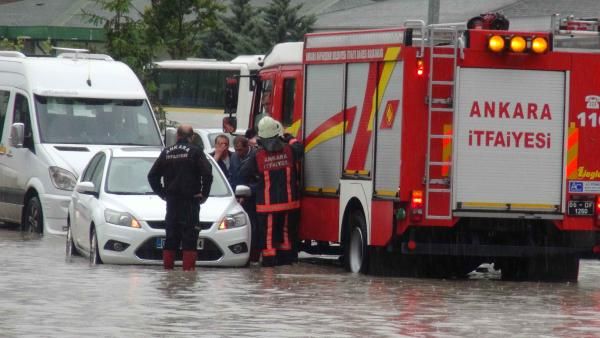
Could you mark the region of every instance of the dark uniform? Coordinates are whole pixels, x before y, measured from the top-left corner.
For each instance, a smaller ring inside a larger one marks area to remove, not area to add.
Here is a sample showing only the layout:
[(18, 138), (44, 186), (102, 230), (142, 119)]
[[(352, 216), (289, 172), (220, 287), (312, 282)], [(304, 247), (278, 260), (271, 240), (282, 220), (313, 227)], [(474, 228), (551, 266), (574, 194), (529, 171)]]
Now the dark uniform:
[(296, 256), (293, 233), (298, 219), (297, 212), (300, 207), (298, 173), (298, 164), (303, 152), (302, 146), (298, 143), (291, 145), (286, 143), (278, 137), (267, 139), (259, 139), (259, 149), (241, 166), (240, 175), (247, 181), (256, 181), (256, 202), (257, 224), (262, 234), (262, 249), (263, 265), (268, 266), (280, 263), (289, 263), (290, 259)]
[[(166, 269), (172, 269), (176, 251), (181, 247), (183, 254), (183, 270), (194, 270), (197, 253), (197, 241), (199, 233), (199, 218), (200, 206), (209, 195), (212, 182), (212, 167), (205, 155), (197, 146), (188, 143), (187, 139), (182, 139), (174, 145), (164, 149), (149, 172), (148, 179), (153, 191), (166, 201), (166, 239), (163, 251), (163, 260)], [(160, 184), (162, 177), (164, 184)]]

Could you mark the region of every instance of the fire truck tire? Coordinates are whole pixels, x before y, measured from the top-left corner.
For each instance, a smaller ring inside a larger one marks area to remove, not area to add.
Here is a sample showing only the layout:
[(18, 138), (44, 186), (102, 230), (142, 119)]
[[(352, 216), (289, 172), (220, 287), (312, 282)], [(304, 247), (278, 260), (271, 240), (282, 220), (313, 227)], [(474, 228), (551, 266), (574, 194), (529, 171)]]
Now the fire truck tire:
[(369, 249), (367, 243), (367, 235), (365, 219), (361, 211), (352, 211), (348, 219), (349, 223), (348, 229), (350, 233), (347, 237), (347, 243), (344, 243), (344, 266), (347, 271), (354, 273), (368, 273), (369, 265)]

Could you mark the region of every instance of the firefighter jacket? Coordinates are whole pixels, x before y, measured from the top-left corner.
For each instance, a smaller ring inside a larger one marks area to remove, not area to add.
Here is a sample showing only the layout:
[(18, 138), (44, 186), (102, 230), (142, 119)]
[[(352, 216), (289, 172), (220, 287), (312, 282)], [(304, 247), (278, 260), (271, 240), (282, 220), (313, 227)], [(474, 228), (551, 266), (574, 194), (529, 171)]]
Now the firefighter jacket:
[[(201, 193), (204, 200), (208, 197), (213, 179), (212, 172), (212, 166), (201, 149), (185, 140), (180, 140), (174, 145), (164, 149), (150, 170), (148, 176), (148, 180), (154, 192), (165, 200), (167, 197), (181, 199), (193, 198), (197, 194)], [(161, 184), (161, 177), (163, 181)]]
[(242, 180), (249, 182), (253, 181), (257, 182), (255, 190), (256, 200), (256, 209), (258, 213), (267, 213), (282, 212), (297, 209), (300, 207), (299, 195), (298, 164), (303, 152), (302, 146), (298, 143), (291, 145), (285, 143), (278, 137), (270, 139), (261, 139), (257, 151), (250, 154), (248, 160), (243, 163), (240, 173)]

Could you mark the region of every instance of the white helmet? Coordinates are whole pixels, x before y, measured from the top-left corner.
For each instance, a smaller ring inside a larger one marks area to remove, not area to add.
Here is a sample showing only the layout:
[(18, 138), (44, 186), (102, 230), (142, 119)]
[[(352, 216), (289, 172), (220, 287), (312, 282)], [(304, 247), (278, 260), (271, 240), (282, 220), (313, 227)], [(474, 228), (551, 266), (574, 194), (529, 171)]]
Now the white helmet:
[(270, 138), (283, 135), (283, 129), (281, 123), (269, 116), (264, 116), (266, 117), (261, 118), (258, 124), (258, 136), (261, 138)]

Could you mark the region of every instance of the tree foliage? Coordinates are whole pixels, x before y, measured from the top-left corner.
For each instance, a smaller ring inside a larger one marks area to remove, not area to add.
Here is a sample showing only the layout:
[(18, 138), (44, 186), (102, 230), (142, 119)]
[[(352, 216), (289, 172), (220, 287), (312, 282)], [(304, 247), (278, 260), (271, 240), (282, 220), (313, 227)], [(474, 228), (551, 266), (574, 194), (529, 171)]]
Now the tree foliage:
[(250, 0), (232, 0), (229, 8), (231, 13), (222, 13), (219, 17), (217, 25), (206, 35), (205, 44), (200, 52), (200, 56), (225, 60), (229, 60), (233, 58), (237, 55), (246, 54), (255, 54), (264, 53), (260, 45), (260, 41), (259, 37), (262, 33), (261, 27), (263, 23), (260, 10), (256, 9), (250, 4)]
[(24, 47), (24, 41), (23, 39), (19, 39), (12, 41), (6, 38), (2, 39), (0, 39), (0, 50), (18, 51), (22, 51)]
[(301, 41), (304, 35), (312, 31), (312, 27), (316, 21), (316, 17), (313, 15), (301, 16), (298, 14), (302, 8), (302, 4), (293, 6), (291, 4), (291, 0), (272, 0), (270, 4), (263, 9), (264, 14), (265, 28), (262, 35), (262, 47), (268, 49), (277, 43), (292, 41)]
[(152, 61), (154, 55), (153, 50), (153, 45), (148, 43), (146, 26), (142, 19), (143, 13), (134, 7), (131, 0), (95, 0), (96, 4), (109, 14), (105, 16), (83, 10), (83, 16), (95, 25), (104, 27), (106, 32), (107, 42), (106, 48), (112, 57), (126, 63), (143, 79), (145, 67)]
[(203, 39), (210, 30), (217, 26), (218, 20), (218, 14), (225, 10), (225, 7), (215, 0), (152, 0), (152, 8), (145, 13), (144, 20), (147, 26), (148, 37), (152, 37), (154, 44), (160, 45), (164, 47), (171, 58), (178, 59), (197, 55), (203, 44)]
[(133, 0), (94, 0), (96, 4), (106, 15), (83, 11), (83, 15), (91, 22), (105, 28), (107, 39), (107, 50), (114, 58), (129, 64), (140, 77), (144, 77), (144, 70), (158, 54), (166, 52), (171, 59), (183, 59), (187, 57), (206, 57), (220, 59), (231, 59), (237, 55), (246, 54), (261, 54), (266, 52), (276, 43), (288, 41), (301, 41), (304, 34), (311, 31), (316, 19), (313, 15), (304, 16), (298, 15), (303, 5), (291, 5), (291, 0), (273, 0), (264, 8), (253, 7), (250, 0), (230, 0), (228, 13), (222, 0), (151, 0), (150, 5), (143, 11), (133, 6)]

